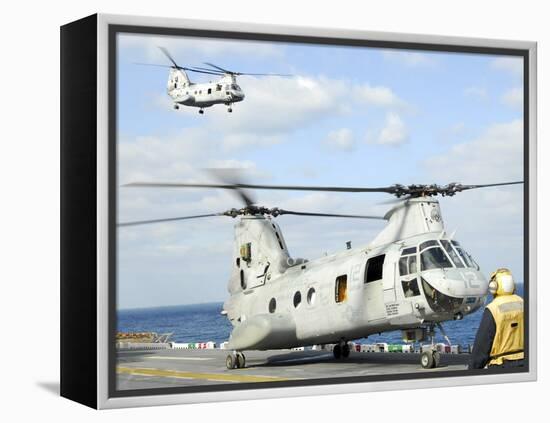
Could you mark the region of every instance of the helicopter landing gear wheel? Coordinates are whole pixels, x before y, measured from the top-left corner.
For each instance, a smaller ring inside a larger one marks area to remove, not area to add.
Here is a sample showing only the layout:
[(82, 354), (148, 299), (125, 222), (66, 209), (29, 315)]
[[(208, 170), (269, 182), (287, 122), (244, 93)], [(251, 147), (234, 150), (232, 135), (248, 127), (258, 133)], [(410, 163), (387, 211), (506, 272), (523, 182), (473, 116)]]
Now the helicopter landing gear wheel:
[(424, 369), (428, 369), (433, 367), (434, 362), (433, 357), (433, 355), (431, 351), (426, 351), (421, 354), (421, 356), (420, 361), (421, 365)]
[(246, 364), (246, 360), (244, 354), (239, 352), (239, 353), (236, 354), (236, 368), (245, 368)]
[(179, 105), (178, 104), (174, 104), (173, 107), (175, 110), (179, 110)]
[(246, 360), (244, 354), (240, 352), (235, 352), (228, 354), (226, 358), (226, 365), (227, 369), (231, 370), (239, 368), (244, 368), (246, 364)]
[(343, 345), (341, 349), (342, 357), (344, 358), (348, 358), (350, 354), (350, 347), (348, 343), (347, 343)]
[(441, 355), (438, 351), (434, 351), (433, 355), (434, 361), (434, 368), (438, 368), (440, 364), (441, 359)]
[(342, 355), (342, 350), (339, 344), (338, 344), (334, 346), (333, 350), (333, 354), (335, 359), (340, 359)]
[(236, 356), (233, 354), (228, 354), (226, 358), (226, 365), (227, 369), (231, 370), (235, 368), (236, 364)]
[(230, 113), (232, 113), (232, 111), (233, 111), (231, 107), (230, 107), (226, 110)]
[(420, 360), (422, 368), (429, 369), (437, 367), (438, 367), (440, 360), (440, 353), (436, 351), (426, 351), (421, 354), (421, 358)]
[(204, 110), (202, 109), (200, 109), (199, 112), (199, 114), (202, 114), (200, 115), (204, 114)]

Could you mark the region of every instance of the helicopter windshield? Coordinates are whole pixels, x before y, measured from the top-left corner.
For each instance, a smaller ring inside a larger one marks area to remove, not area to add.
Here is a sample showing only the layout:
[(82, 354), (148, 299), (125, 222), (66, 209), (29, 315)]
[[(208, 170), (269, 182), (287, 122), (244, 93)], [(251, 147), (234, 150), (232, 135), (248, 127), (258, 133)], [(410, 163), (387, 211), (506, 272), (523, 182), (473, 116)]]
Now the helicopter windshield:
[(441, 240), (441, 244), (442, 244), (445, 250), (457, 268), (463, 268), (465, 267), (458, 255), (453, 248), (450, 242), (446, 240)]
[(461, 246), (457, 241), (451, 241), (452, 244), (460, 256), (463, 260), (467, 267), (475, 268), (479, 270), (479, 266), (475, 261)]
[(461, 268), (467, 267), (479, 270), (479, 267), (472, 257), (463, 249), (457, 241), (441, 240), (429, 240), (420, 244), (419, 249), (421, 251), (420, 258), (421, 271), (438, 268), (450, 268), (454, 267)]
[(231, 89), (238, 91), (240, 91), (240, 87), (236, 84), (232, 84), (231, 87)]
[(453, 265), (443, 250), (435, 240), (437, 246), (429, 247), (421, 252), (421, 269), (422, 271), (426, 270), (444, 268), (452, 268)]

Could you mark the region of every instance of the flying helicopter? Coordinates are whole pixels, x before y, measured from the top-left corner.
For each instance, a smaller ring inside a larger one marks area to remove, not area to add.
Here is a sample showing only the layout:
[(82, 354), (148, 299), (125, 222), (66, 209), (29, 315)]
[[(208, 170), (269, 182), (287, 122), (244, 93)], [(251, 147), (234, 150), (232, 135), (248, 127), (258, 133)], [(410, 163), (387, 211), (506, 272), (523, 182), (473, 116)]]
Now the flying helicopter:
[[(488, 282), (474, 259), (454, 237), (446, 232), (437, 195), (452, 196), (467, 190), (520, 184), (524, 181), (471, 185), (453, 183), (442, 185), (392, 185), (384, 187), (352, 187), (263, 185), (225, 182), (221, 183), (158, 183), (137, 182), (124, 185), (129, 187), (226, 189), (235, 192), (245, 205), (241, 208), (199, 215), (118, 223), (119, 227), (221, 216), (238, 218), (234, 226), (235, 232), (227, 299), (224, 303), (222, 312), (229, 320), (233, 327), (228, 344), (229, 353), (226, 358), (226, 367), (230, 369), (246, 367), (245, 351), (280, 349), (322, 344), (334, 344), (333, 353), (336, 360), (350, 356), (350, 341), (389, 331), (401, 330), (404, 342), (420, 342), (431, 339), (432, 349), (421, 352), (420, 363), (423, 368), (437, 367), (441, 358), (433, 345), (436, 326), (450, 344), (442, 325), (446, 321), (459, 320), (483, 306), (487, 295)], [(285, 215), (385, 220), (385, 226), (371, 242), (353, 249), (349, 243), (346, 249), (338, 253), (311, 260), (291, 256), (281, 230), (275, 219)], [(391, 209), (383, 216), (318, 213), (271, 208), (256, 205), (250, 193), (250, 189), (358, 193), (387, 193), (397, 197)]]
[[(158, 47), (173, 65), (165, 65), (146, 63), (135, 63), (139, 65), (166, 67), (170, 69), (167, 84), (167, 93), (172, 99), (174, 109), (178, 110), (180, 106), (199, 107), (199, 114), (204, 114), (204, 109), (217, 104), (223, 104), (227, 106), (227, 111), (231, 114), (233, 104), (244, 100), (245, 96), (244, 92), (237, 83), (237, 76), (245, 75), (258, 76), (291, 76), (286, 74), (264, 73), (251, 73), (239, 72), (226, 69), (212, 63), (205, 62), (206, 67), (183, 67), (178, 65), (167, 49), (163, 47)], [(214, 82), (202, 83), (192, 83), (186, 72), (191, 72), (218, 76), (220, 79)]]

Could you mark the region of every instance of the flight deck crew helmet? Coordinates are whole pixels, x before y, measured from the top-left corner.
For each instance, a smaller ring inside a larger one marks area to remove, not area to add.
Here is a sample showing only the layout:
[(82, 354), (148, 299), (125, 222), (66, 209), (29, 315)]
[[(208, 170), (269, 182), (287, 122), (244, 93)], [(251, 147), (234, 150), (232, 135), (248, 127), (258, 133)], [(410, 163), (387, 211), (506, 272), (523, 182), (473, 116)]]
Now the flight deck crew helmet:
[(514, 294), (515, 290), (515, 284), (511, 273), (509, 269), (504, 268), (500, 268), (491, 274), (488, 288), (490, 293), (495, 296), (504, 295), (509, 295)]

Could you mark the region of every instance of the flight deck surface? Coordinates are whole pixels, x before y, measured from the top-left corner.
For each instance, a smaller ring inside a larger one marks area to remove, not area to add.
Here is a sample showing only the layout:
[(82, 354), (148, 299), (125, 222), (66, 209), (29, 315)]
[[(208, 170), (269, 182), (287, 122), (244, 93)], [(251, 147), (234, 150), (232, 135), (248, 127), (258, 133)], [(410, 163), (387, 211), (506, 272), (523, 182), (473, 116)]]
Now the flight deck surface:
[(442, 354), (440, 367), (433, 369), (423, 369), (420, 364), (420, 355), (415, 353), (381, 353), (351, 352), (350, 357), (346, 359), (335, 359), (331, 351), (321, 350), (292, 351), (288, 350), (256, 351), (245, 352), (247, 368), (228, 370), (225, 365), (225, 359), (229, 351), (218, 349), (202, 350), (174, 349), (164, 350), (139, 350), (117, 351), (117, 390), (127, 390), (211, 385), (311, 379), (403, 374), (408, 373), (431, 373), (445, 371), (466, 370), (470, 354)]

